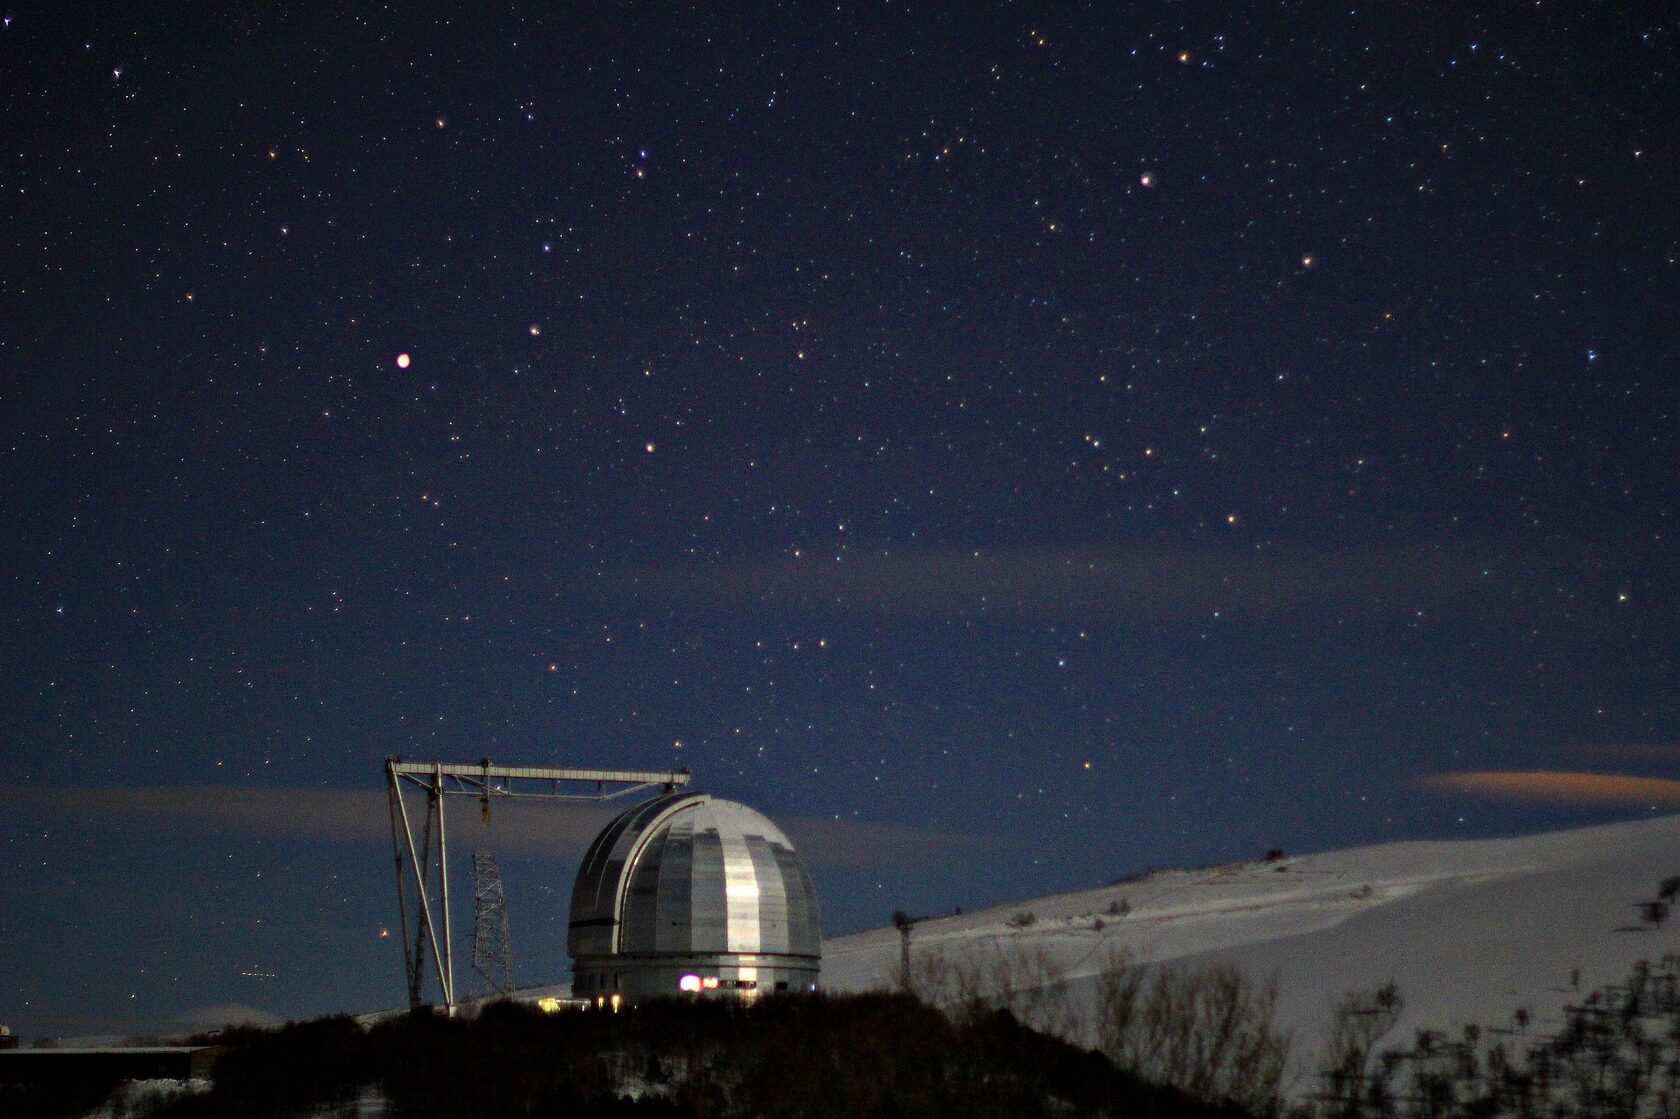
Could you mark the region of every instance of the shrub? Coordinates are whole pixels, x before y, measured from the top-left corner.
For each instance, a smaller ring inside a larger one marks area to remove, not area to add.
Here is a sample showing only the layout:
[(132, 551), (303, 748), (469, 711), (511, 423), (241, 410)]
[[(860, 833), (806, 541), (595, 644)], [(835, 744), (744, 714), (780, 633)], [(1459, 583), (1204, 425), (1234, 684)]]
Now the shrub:
[(1455, 1033), (1419, 1029), (1410, 1045), (1388, 1049), (1372, 1061), (1369, 1049), (1399, 1014), (1400, 999), (1392, 984), (1366, 996), (1348, 996), (1338, 1008), (1337, 1032), (1322, 1077), (1326, 1087), (1302, 1115), (1327, 1119), (1389, 1119), (1414, 1115), (1445, 1119), (1526, 1119), (1538, 1116), (1601, 1119), (1675, 1115), (1680, 1098), (1680, 958), (1668, 955), (1658, 964), (1637, 963), (1625, 981), (1600, 988), (1565, 1010), (1562, 1022), (1550, 1033), (1534, 1034), (1528, 1010), (1516, 1011), (1510, 1028), (1490, 1029), (1471, 1023)]

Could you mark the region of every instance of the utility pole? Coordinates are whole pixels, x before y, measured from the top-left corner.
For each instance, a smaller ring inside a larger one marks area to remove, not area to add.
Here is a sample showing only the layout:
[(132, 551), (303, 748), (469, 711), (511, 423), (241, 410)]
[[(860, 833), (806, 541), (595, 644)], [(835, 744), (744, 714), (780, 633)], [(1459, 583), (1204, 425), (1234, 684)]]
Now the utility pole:
[(912, 917), (903, 910), (895, 910), (892, 917), (893, 923), (901, 938), (901, 954), (899, 984), (902, 992), (911, 993), (912, 984), (911, 967), (911, 932), (919, 919)]

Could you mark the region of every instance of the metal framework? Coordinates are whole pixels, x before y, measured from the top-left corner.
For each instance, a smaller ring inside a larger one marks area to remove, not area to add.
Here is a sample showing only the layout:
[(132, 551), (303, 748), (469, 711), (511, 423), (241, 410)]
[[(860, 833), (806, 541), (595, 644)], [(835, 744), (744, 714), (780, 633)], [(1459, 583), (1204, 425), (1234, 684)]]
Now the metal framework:
[[(422, 1007), (428, 948), (445, 1011), (452, 1016), (456, 1010), (448, 863), (448, 838), (443, 806), (446, 796), (471, 796), (478, 799), (487, 818), (493, 800), (517, 798), (568, 801), (603, 801), (650, 791), (673, 791), (691, 778), (687, 770), (636, 771), (495, 765), (488, 757), (475, 764), (406, 761), (391, 755), (385, 763), (406, 978), (410, 1008)], [(418, 824), (408, 804), (416, 789), (424, 798), (424, 812)], [(411, 883), (414, 893), (412, 914), (406, 883)]]
[(494, 855), (486, 852), (473, 852), (474, 914), (473, 968), (488, 984), (492, 992), (507, 994), (514, 990), (510, 929), (502, 881)]

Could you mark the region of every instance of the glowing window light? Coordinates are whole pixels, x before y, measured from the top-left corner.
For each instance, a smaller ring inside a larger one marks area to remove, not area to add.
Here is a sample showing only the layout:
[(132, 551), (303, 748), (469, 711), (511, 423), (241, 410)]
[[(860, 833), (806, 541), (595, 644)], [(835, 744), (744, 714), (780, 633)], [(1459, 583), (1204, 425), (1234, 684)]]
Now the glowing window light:
[(701, 980), (699, 976), (694, 974), (685, 974), (679, 980), (679, 989), (685, 992), (698, 992), (701, 988)]

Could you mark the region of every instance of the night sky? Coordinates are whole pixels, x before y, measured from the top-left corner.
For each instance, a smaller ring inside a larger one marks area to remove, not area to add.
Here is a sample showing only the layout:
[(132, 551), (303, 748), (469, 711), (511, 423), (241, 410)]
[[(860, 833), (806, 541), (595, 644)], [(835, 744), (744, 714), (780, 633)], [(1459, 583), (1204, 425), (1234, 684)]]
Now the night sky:
[[(1614, 775), (1679, 778), (1680, 19), (1671, 4), (1298, 4), (529, 4), (449, 9), (274, 6), (14, 9), (0, 33), (0, 1020), (28, 1035), (155, 1031), (242, 1008), (283, 1017), (400, 1005), (404, 999), (380, 765), (384, 756), (694, 770), (696, 785), (782, 819), (813, 865), (829, 933), (1096, 884), (1144, 869), (1394, 839), (1488, 836), (1673, 810)], [(514, 813), (481, 831), (472, 804), (451, 819), (461, 840), (501, 849), (521, 981), (560, 980), (570, 875), (599, 812)], [(1601, 774), (1555, 797), (1528, 770)]]

